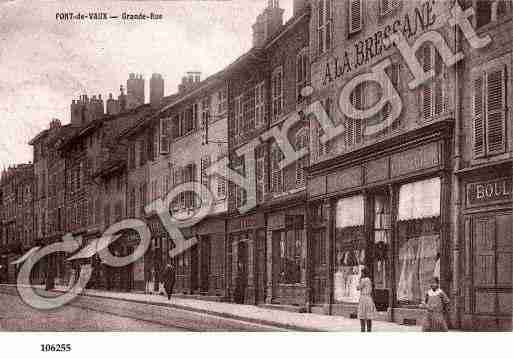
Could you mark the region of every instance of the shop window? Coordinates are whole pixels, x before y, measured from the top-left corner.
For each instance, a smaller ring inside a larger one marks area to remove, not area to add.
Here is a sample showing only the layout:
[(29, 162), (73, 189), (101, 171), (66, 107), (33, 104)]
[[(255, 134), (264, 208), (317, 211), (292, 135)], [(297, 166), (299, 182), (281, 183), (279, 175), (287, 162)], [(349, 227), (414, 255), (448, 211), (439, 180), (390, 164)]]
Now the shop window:
[(328, 51), (332, 48), (332, 41), (333, 33), (332, 22), (333, 24), (332, 14), (333, 10), (332, 5), (332, 0), (320, 0), (318, 4), (318, 46), (319, 54), (322, 54)]
[(364, 199), (362, 195), (345, 198), (339, 200), (336, 207), (336, 226), (334, 258), (335, 262), (334, 283), (334, 299), (338, 302), (343, 302), (356, 303), (359, 299), (359, 291), (356, 289), (360, 279), (361, 269), (364, 267), (366, 258), (365, 247), (364, 218)]
[(354, 34), (360, 32), (363, 28), (363, 0), (349, 0), (349, 7), (348, 11), (349, 17), (349, 34)]
[(474, 75), (473, 84), (473, 151), (476, 158), (504, 153), (506, 142), (506, 67), (502, 65), (492, 67), (481, 73)]
[(440, 201), (441, 185), (439, 177), (427, 180), (402, 185), (399, 190), (398, 221), (398, 234), (397, 243), (398, 253), (396, 257), (397, 289), (396, 287), (397, 299), (400, 304), (417, 304), (421, 302), (423, 294), (429, 289), (429, 282), (432, 277), (440, 277)]

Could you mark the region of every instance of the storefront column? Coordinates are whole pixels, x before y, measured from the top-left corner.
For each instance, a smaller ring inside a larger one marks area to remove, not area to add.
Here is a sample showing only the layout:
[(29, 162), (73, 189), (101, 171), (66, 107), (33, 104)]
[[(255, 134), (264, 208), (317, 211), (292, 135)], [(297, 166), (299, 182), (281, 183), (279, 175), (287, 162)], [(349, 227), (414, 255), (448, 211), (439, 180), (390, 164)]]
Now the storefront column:
[(327, 279), (327, 298), (326, 302), (328, 303), (328, 315), (332, 315), (332, 311), (334, 291), (334, 259), (335, 225), (336, 203), (333, 199), (330, 202), (330, 209), (328, 225), (328, 245), (326, 246), (327, 250), (327, 262), (328, 266), (327, 271), (328, 278)]
[(311, 227), (310, 218), (311, 211), (309, 206), (305, 204), (305, 227), (304, 225), (306, 235), (305, 264), (306, 264), (305, 273), (305, 284), (306, 290), (305, 297), (305, 304), (306, 310), (309, 314), (311, 312), (312, 294), (312, 276), (313, 260), (312, 256), (313, 252), (312, 248), (313, 244)]
[(388, 257), (389, 268), (387, 281), (390, 283), (389, 300), (389, 317), (390, 321), (394, 321), (394, 308), (396, 304), (396, 271), (395, 258), (394, 256), (397, 251), (397, 225), (398, 199), (398, 190), (391, 183), (388, 187), (390, 202), (391, 206), (390, 211), (391, 218), (390, 225), (391, 229), (390, 232), (390, 243)]

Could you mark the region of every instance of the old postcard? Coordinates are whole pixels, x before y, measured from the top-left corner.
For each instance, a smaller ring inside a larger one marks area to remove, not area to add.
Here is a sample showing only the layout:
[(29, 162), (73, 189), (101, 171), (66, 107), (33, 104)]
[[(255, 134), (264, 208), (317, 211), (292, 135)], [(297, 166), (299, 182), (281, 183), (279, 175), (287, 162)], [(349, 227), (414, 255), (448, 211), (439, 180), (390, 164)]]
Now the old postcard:
[[(0, 5), (0, 330), (5, 334), (32, 332), (124, 332), (128, 341), (132, 332), (386, 332), (401, 336), (408, 332), (512, 332), (513, 272), (513, 0), (369, 0), (51, 1), (5, 0)], [(38, 340), (34, 353), (74, 352), (73, 340)]]

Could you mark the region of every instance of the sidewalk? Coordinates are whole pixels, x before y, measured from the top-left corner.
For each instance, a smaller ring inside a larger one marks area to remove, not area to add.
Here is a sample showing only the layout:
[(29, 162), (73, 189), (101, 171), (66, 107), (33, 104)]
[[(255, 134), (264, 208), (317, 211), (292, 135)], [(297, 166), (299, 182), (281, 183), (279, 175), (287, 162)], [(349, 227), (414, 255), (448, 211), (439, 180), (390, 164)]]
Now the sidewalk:
[[(164, 306), (224, 317), (264, 325), (275, 326), (291, 330), (304, 331), (350, 331), (355, 332), (360, 330), (359, 320), (335, 316), (331, 316), (307, 313), (296, 313), (263, 308), (257, 306), (189, 299), (173, 297), (169, 301), (166, 296), (137, 293), (127, 293), (111, 292), (88, 289), (82, 295), (151, 304)], [(420, 326), (404, 326), (393, 323), (381, 321), (373, 321), (373, 332), (420, 332)], [(59, 287), (56, 291), (65, 291), (64, 287)]]

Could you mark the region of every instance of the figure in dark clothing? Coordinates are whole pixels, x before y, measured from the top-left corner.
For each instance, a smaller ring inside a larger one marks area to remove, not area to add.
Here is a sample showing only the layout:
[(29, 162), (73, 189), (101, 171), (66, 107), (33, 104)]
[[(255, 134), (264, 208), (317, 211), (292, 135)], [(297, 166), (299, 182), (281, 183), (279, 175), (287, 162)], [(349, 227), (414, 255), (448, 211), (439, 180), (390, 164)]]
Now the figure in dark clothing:
[(168, 300), (170, 300), (175, 282), (176, 272), (174, 267), (172, 264), (168, 264), (164, 270), (161, 278), (163, 282), (168, 298)]

